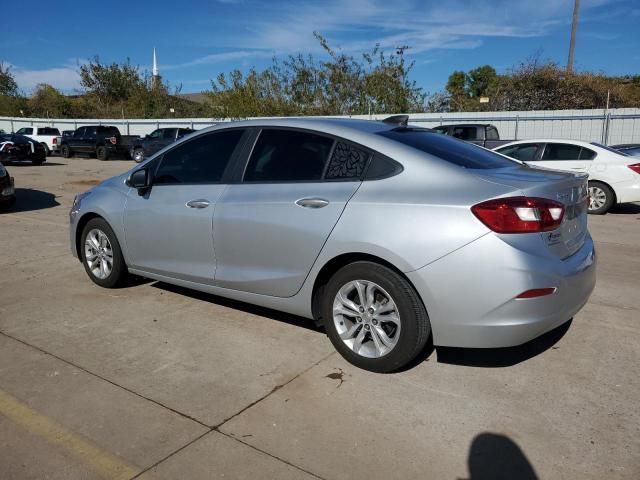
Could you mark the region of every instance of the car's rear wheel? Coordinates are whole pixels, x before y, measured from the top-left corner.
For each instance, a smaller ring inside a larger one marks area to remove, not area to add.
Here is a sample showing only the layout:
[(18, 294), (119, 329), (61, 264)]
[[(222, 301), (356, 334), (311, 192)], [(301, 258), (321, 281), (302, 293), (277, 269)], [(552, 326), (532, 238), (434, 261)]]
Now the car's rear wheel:
[(104, 146), (98, 146), (96, 149), (96, 155), (97, 159), (103, 161), (108, 160), (109, 156), (108, 149)]
[(367, 370), (384, 373), (398, 370), (412, 361), (424, 348), (431, 332), (429, 319), (425, 308), (416, 292), (408, 281), (394, 270), (372, 262), (362, 261), (347, 265), (334, 274), (324, 290), (323, 307), (323, 316), (325, 329), (334, 346), (350, 363)]
[(49, 156), (51, 154), (50, 149), (49, 149), (47, 144), (43, 142), (41, 142), (42, 147), (43, 146), (45, 153), (46, 156)]
[(128, 276), (128, 272), (120, 246), (113, 231), (107, 222), (101, 218), (93, 218), (86, 223), (81, 236), (80, 255), (86, 272), (94, 283), (106, 288), (113, 288), (122, 284)]
[(144, 149), (138, 148), (133, 151), (132, 159), (137, 163), (139, 163), (143, 161), (145, 157), (144, 153)]
[(69, 158), (73, 156), (73, 152), (71, 150), (68, 145), (62, 145), (60, 150), (63, 157), (64, 158)]
[(614, 193), (610, 187), (603, 183), (595, 181), (591, 181), (588, 183), (589, 195), (589, 205), (588, 212), (591, 214), (605, 214), (613, 205), (615, 201), (615, 197)]

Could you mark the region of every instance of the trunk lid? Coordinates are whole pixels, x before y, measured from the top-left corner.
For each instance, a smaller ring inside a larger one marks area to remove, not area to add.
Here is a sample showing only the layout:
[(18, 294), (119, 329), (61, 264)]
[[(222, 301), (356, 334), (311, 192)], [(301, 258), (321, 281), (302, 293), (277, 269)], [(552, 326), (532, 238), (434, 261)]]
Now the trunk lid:
[(570, 173), (522, 166), (501, 169), (477, 171), (476, 175), (486, 181), (517, 188), (523, 196), (545, 198), (562, 203), (565, 208), (562, 224), (555, 231), (531, 234), (540, 235), (551, 253), (556, 256), (563, 259), (570, 256), (580, 249), (584, 243), (587, 233), (588, 195), (588, 189), (587, 185), (588, 177), (587, 173)]

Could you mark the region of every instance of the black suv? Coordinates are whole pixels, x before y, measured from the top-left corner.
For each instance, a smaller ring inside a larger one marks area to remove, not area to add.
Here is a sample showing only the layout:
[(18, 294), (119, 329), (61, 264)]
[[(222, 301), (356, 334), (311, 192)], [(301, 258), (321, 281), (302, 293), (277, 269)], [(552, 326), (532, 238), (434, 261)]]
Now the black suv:
[(195, 131), (189, 128), (160, 128), (155, 130), (151, 133), (134, 141), (131, 146), (130, 153), (132, 159), (138, 163), (157, 152), (168, 145), (183, 137)]
[(128, 153), (128, 149), (123, 144), (123, 140), (117, 127), (113, 126), (86, 126), (78, 128), (71, 136), (62, 136), (60, 150), (64, 158), (68, 158), (72, 156), (76, 153), (83, 153), (96, 156), (100, 160), (107, 160), (110, 155), (120, 153), (124, 154)]

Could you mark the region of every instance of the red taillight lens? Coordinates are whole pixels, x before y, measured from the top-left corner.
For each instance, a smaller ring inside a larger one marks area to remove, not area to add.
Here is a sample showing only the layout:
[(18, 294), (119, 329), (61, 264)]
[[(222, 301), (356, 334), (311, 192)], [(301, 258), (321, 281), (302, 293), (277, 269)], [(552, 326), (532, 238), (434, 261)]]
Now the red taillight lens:
[(548, 288), (541, 288), (528, 290), (520, 294), (515, 298), (522, 299), (526, 299), (540, 297), (550, 295), (556, 292), (557, 288), (553, 287)]
[(56, 145), (58, 141), (56, 137), (54, 137), (52, 141), (53, 144)]
[(117, 137), (113, 136), (114, 137), (110, 137), (110, 142), (115, 145), (116, 143), (117, 145)]
[(638, 164), (627, 165), (629, 169), (630, 169), (636, 173), (640, 174), (640, 163), (636, 163)]
[(561, 225), (564, 213), (564, 205), (558, 202), (549, 199), (528, 197), (509, 197), (490, 200), (473, 206), (471, 210), (478, 219), (494, 232), (501, 233), (523, 233), (542, 232), (554, 230)]

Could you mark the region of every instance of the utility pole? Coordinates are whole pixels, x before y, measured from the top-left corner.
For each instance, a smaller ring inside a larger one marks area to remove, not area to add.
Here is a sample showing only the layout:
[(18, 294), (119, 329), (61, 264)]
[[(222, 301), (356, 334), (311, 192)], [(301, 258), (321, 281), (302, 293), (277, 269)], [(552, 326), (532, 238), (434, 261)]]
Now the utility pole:
[(580, 0), (574, 0), (574, 5), (572, 25), (570, 41), (568, 61), (566, 69), (566, 74), (571, 74), (573, 70), (574, 57), (575, 41), (578, 19)]

